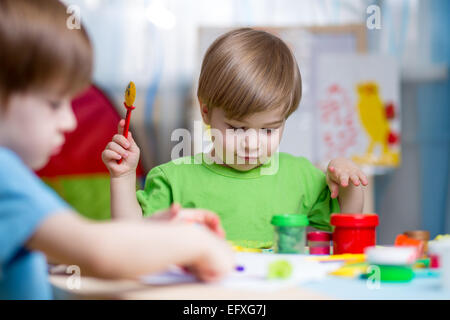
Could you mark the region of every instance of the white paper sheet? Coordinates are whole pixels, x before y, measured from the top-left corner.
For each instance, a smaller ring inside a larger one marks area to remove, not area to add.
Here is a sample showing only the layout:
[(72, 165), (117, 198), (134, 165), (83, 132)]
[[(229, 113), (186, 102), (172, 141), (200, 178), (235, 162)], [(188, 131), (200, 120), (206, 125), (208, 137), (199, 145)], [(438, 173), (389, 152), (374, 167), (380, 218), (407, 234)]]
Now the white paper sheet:
[[(314, 281), (321, 281), (330, 272), (341, 266), (342, 262), (330, 263), (321, 263), (313, 261), (306, 261), (307, 255), (274, 254), (248, 253), (236, 253), (236, 265), (245, 267), (243, 271), (235, 271), (230, 275), (219, 283), (219, 285), (230, 288), (246, 290), (265, 290), (270, 291)], [(194, 283), (199, 281), (195, 277), (183, 271), (177, 267), (173, 266), (165, 272), (142, 277), (142, 282), (146, 284), (157, 285), (164, 285), (188, 283)], [(288, 279), (282, 280), (271, 280), (267, 279), (269, 264), (277, 260), (287, 260), (293, 265), (293, 273)]]

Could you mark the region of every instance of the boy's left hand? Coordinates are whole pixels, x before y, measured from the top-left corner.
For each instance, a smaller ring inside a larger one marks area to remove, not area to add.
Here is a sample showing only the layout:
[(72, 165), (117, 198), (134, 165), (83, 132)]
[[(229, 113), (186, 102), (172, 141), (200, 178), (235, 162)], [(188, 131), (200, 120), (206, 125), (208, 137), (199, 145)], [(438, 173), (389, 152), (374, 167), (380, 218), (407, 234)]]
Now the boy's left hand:
[(196, 223), (204, 226), (221, 238), (225, 238), (225, 233), (223, 229), (218, 216), (214, 213), (210, 211), (201, 209), (184, 209), (178, 204), (175, 203), (171, 205), (170, 209), (153, 215), (151, 217), (152, 220), (165, 220), (169, 222)]
[(333, 199), (337, 197), (339, 193), (339, 186), (345, 187), (349, 187), (349, 181), (355, 186), (359, 186), (361, 182), (361, 184), (367, 187), (368, 183), (367, 178), (357, 165), (351, 161), (345, 158), (338, 158), (331, 160), (328, 166), (326, 176), (327, 183), (329, 187), (331, 192), (331, 196)]

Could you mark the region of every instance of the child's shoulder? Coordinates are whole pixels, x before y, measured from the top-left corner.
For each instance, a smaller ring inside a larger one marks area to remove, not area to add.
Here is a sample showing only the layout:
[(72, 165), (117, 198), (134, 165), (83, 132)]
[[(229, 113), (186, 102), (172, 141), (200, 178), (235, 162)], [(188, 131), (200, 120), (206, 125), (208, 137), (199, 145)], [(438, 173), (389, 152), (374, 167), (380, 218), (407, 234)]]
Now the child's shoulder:
[[(6, 148), (0, 147), (0, 163), (2, 164), (0, 167), (0, 180), (6, 183), (13, 184), (17, 181), (18, 183), (22, 179), (27, 176), (32, 176), (31, 171), (23, 162), (21, 158), (17, 154), (10, 150)], [(13, 181), (9, 181), (8, 177), (14, 177)]]
[[(30, 214), (31, 219), (62, 210), (68, 208), (65, 202), (28, 167), (16, 153), (8, 149), (0, 147), (0, 179), (0, 202), (7, 203), (10, 208), (17, 206), (20, 210), (20, 216)], [(28, 220), (28, 217), (23, 218)]]
[(21, 161), (19, 157), (12, 151), (11, 150), (0, 146), (0, 159), (12, 161), (16, 163), (20, 163)]

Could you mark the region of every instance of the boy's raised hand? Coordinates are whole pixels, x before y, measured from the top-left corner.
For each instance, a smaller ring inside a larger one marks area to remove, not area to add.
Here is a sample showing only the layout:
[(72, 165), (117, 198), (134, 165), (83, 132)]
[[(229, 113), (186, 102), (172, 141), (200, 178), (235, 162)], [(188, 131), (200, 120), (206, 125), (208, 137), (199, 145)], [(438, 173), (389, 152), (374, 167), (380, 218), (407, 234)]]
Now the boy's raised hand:
[(225, 233), (220, 221), (220, 218), (214, 213), (210, 211), (202, 209), (184, 209), (178, 204), (175, 203), (171, 205), (170, 209), (162, 212), (156, 213), (149, 218), (151, 220), (164, 220), (170, 222), (191, 223), (195, 223), (206, 227), (215, 234), (221, 238), (225, 238)]
[[(123, 136), (125, 121), (123, 118), (118, 125), (118, 134), (114, 135), (111, 141), (107, 145), (105, 149), (102, 153), (102, 160), (109, 171), (112, 177), (120, 177), (131, 173), (135, 171), (139, 162), (140, 150), (133, 138), (131, 132), (128, 133), (128, 139)], [(117, 161), (123, 159), (119, 165)]]
[(337, 158), (330, 161), (328, 166), (326, 176), (326, 180), (331, 192), (331, 196), (333, 199), (337, 197), (339, 193), (339, 187), (348, 187), (351, 182), (354, 186), (358, 186), (361, 184), (367, 187), (368, 183), (367, 178), (358, 166), (350, 160), (345, 158)]

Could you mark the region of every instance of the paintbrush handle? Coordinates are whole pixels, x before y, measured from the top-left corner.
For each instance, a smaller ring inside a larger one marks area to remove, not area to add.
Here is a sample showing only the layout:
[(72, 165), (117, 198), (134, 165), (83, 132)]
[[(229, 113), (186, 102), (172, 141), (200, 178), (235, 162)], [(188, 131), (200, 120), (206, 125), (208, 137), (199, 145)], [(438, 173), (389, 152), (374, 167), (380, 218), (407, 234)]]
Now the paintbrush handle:
[[(131, 113), (134, 108), (133, 106), (129, 107), (124, 103), (127, 109), (127, 111), (125, 123), (123, 134), (124, 137), (127, 138), (128, 138), (129, 126), (130, 125)], [(123, 159), (121, 159), (116, 162), (120, 165)]]

